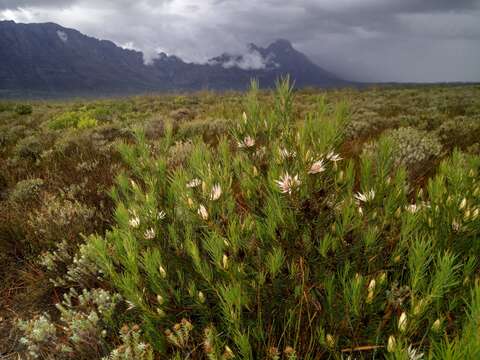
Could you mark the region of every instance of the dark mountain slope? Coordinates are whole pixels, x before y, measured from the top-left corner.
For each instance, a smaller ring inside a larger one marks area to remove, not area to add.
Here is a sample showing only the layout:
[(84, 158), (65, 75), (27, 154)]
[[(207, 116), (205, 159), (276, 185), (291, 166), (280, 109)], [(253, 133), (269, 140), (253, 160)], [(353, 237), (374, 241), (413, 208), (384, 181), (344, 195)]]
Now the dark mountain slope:
[(19, 24), (12, 21), (0, 21), (0, 95), (11, 93), (26, 95), (36, 93), (66, 96), (73, 95), (122, 94), (155, 91), (194, 90), (206, 88), (217, 90), (234, 89), (244, 89), (252, 77), (258, 78), (262, 86), (271, 87), (280, 75), (290, 74), (298, 87), (311, 86), (326, 87), (347, 85), (347, 82), (324, 70), (295, 49), (287, 40), (278, 40), (265, 48), (250, 44), (246, 54), (240, 55), (224, 54), (211, 60), (205, 64), (186, 63), (179, 57), (162, 54), (150, 65), (144, 65), (142, 52), (120, 48), (110, 41), (96, 39), (53, 23), (35, 24)]

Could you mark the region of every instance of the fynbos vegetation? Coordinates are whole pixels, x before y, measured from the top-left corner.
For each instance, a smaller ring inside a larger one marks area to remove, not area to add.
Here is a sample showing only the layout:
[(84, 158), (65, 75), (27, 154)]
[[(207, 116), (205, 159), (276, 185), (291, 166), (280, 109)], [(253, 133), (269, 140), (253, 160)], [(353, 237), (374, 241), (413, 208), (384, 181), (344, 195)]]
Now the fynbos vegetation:
[(453, 139), (446, 135), (446, 128), (467, 126), (470, 132), (480, 131), (473, 119), (479, 118), (478, 88), (463, 88), (462, 107), (455, 106), (457, 99), (439, 100), (455, 91), (447, 88), (400, 89), (330, 92), (321, 96), (315, 92), (294, 92), (288, 79), (282, 79), (273, 95), (259, 91), (256, 81), (241, 101), (237, 94), (133, 99), (111, 104), (68, 104), (39, 120), (35, 103), (32, 114), (15, 115), (15, 124), (0, 123), (6, 135), (1, 157), (6, 169), (0, 239), (6, 259), (15, 255), (22, 260), (23, 286), (37, 290), (35, 297), (54, 305), (14, 311), (18, 316), (5, 315), (15, 326), (6, 348), (11, 354), (33, 359), (384, 359), (475, 359), (480, 357), (480, 241), (480, 162), (478, 137)]

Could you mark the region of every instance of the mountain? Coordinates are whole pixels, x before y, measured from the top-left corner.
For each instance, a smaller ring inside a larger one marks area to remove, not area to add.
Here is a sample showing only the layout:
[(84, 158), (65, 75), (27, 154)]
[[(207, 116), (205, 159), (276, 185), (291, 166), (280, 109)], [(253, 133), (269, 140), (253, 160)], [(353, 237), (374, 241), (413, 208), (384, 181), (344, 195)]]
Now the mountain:
[(74, 29), (69, 29), (53, 23), (33, 24), (23, 24), (10, 21), (0, 21), (0, 96), (11, 94), (22, 96), (48, 95), (53, 96), (126, 94), (157, 91), (212, 89), (216, 90), (243, 89), (247, 87), (251, 78), (258, 78), (262, 87), (272, 87), (279, 76), (289, 74), (295, 81), (297, 87), (313, 86), (318, 87), (344, 86), (350, 83), (324, 70), (294, 48), (288, 40), (278, 40), (264, 48), (250, 44), (245, 54), (230, 54), (226, 53), (211, 59), (206, 64), (188, 63), (178, 57), (160, 53), (149, 66), (144, 63), (142, 52), (120, 48), (112, 42), (87, 36)]

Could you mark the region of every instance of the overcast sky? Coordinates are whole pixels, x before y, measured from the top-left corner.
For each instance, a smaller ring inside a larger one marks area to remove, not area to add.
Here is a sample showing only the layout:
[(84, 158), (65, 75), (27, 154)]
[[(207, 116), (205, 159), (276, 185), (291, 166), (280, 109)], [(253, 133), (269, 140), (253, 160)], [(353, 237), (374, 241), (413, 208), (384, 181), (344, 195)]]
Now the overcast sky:
[(321, 66), (346, 78), (365, 81), (480, 81), (480, 0), (0, 0), (0, 18), (22, 22), (55, 22), (66, 27), (74, 28), (88, 35), (111, 40), (119, 45), (142, 50), (148, 59), (160, 51), (175, 54), (186, 60), (202, 62), (223, 52), (241, 52), (249, 42), (265, 45), (278, 38), (288, 38), (297, 49), (305, 53)]

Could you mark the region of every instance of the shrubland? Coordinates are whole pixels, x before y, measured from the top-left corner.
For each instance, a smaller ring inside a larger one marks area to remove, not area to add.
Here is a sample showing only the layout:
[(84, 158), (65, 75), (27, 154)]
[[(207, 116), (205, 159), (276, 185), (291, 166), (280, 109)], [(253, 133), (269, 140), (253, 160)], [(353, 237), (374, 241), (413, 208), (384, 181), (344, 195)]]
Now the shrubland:
[(479, 115), (478, 86), (450, 87), (373, 88), (368, 90), (294, 91), (287, 78), (280, 80), (275, 91), (260, 91), (255, 81), (248, 93), (147, 96), (118, 100), (30, 103), (30, 111), (18, 111), (22, 104), (4, 103), (1, 108), (0, 241), (3, 283), (2, 310), (4, 344), (0, 348), (4, 356), (47, 359), (348, 359), (477, 359), (480, 355), (480, 246)]

